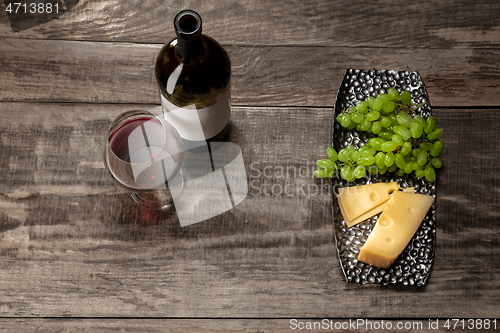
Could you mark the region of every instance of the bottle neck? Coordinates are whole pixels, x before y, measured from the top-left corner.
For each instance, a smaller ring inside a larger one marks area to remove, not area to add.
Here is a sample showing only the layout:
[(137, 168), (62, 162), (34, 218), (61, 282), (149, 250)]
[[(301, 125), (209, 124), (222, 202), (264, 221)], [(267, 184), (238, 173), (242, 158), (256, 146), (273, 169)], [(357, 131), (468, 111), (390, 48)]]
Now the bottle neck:
[(204, 53), (204, 48), (202, 36), (201, 35), (195, 39), (191, 40), (187, 40), (182, 38), (177, 38), (177, 49), (182, 59), (186, 59), (187, 60), (196, 58)]
[(198, 13), (191, 10), (184, 10), (177, 14), (174, 20), (174, 25), (177, 37), (177, 48), (180, 55), (184, 60), (190, 60), (204, 53), (204, 49), (202, 33), (202, 20)]

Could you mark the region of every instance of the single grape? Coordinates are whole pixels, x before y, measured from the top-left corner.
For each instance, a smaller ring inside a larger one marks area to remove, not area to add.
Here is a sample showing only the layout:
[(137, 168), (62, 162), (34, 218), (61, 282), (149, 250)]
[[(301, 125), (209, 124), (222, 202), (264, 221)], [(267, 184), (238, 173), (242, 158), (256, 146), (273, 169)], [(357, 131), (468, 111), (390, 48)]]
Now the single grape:
[(381, 150), (385, 152), (391, 152), (397, 149), (398, 145), (396, 142), (392, 141), (388, 141), (381, 144)]
[(379, 169), (385, 166), (385, 162), (386, 156), (383, 152), (378, 152), (375, 156), (375, 163)]
[(334, 148), (333, 147), (329, 147), (326, 149), (327, 155), (332, 162), (336, 162), (338, 159), (338, 155)]
[(411, 103), (411, 94), (410, 92), (405, 90), (401, 94), (401, 101), (403, 105), (410, 105)]
[(396, 153), (395, 156), (395, 162), (398, 167), (398, 168), (403, 169), (407, 166), (406, 165), (403, 155), (399, 154), (401, 153)]
[(420, 168), (415, 171), (415, 175), (419, 178), (420, 178), (420, 179), (425, 177), (425, 170)]
[(368, 145), (370, 144), (365, 144), (361, 146), (358, 150), (359, 152), (363, 154), (365, 152), (370, 149), (372, 148)]
[(348, 127), (347, 125), (347, 129), (349, 130), (353, 130), (358, 124), (357, 124), (353, 122), (352, 121)]
[(361, 157), (361, 152), (357, 151), (355, 151), (351, 153), (350, 158), (352, 161), (357, 162)]
[(382, 111), (384, 114), (388, 114), (394, 111), (396, 107), (396, 106), (395, 102), (391, 101), (387, 101), (383, 103)]
[(334, 166), (334, 162), (333, 162), (329, 159), (320, 159), (316, 161), (316, 165), (321, 168), (327, 168), (332, 167)]
[(330, 178), (334, 178), (332, 177), (336, 176), (337, 172), (338, 169), (335, 167), (331, 168), (327, 168), (327, 177)]
[(352, 121), (358, 124), (362, 122), (364, 119), (364, 115), (361, 113), (357, 112), (353, 112), (352, 114), (351, 112), (351, 121)]
[(373, 103), (375, 100), (375, 98), (371, 96), (369, 96), (366, 101), (368, 105), (368, 108), (372, 110), (373, 110)]
[(342, 118), (344, 117), (344, 113), (339, 113), (341, 114), (338, 114), (336, 118), (337, 122), (338, 122), (340, 123)]
[(382, 100), (377, 99), (372, 102), (372, 110), (375, 111), (379, 112), (381, 110), (384, 103)]
[(398, 124), (404, 127), (409, 128), (413, 120), (412, 117), (405, 112), (404, 111), (400, 111), (396, 117)]
[(363, 146), (366, 147), (370, 147), (367, 149), (362, 151), (361, 154), (362, 152), (362, 157), (366, 157), (373, 156), (375, 155), (377, 151), (376, 150), (372, 148), (367, 145)]
[(375, 157), (373, 156), (368, 156), (366, 157), (362, 157), (357, 161), (358, 165), (363, 166), (367, 166), (375, 163)]
[(388, 95), (384, 93), (381, 93), (377, 95), (376, 99), (380, 100), (385, 103), (385, 102), (389, 100), (389, 96)]
[(401, 136), (397, 134), (393, 134), (395, 135), (392, 135), (392, 141), (396, 143), (398, 147), (403, 145), (403, 140)]
[(385, 128), (387, 128), (391, 126), (391, 122), (390, 118), (385, 117), (381, 117), (380, 122), (381, 126)]
[(366, 113), (368, 105), (368, 102), (364, 101), (361, 101), (356, 105), (355, 110), (361, 113)]
[(327, 176), (326, 169), (325, 169), (321, 168), (323, 169), (318, 169), (313, 172), (315, 173), (313, 173), (316, 178), (325, 178)]
[(410, 164), (407, 164), (404, 169), (404, 172), (407, 174), (411, 173), (413, 171)]
[(404, 169), (398, 169), (397, 174), (398, 176), (402, 177), (405, 173)]
[(415, 115), (413, 118), (414, 121), (418, 121), (424, 128), (426, 126), (426, 122), (424, 118), (420, 115)]
[(437, 128), (431, 132), (427, 136), (427, 138), (430, 140), (435, 140), (440, 138), (442, 134), (442, 129), (438, 128)]
[(426, 124), (424, 128), (424, 132), (427, 134), (431, 133), (434, 129), (436, 124), (436, 122), (433, 116), (429, 116), (426, 120)]
[(370, 120), (371, 121), (375, 121), (375, 120), (379, 119), (380, 115), (381, 114), (377, 111), (372, 111), (367, 114), (366, 119)]
[(419, 148), (415, 148), (417, 149), (413, 149), (412, 152), (412, 156), (417, 157), (418, 157), (418, 156), (423, 150)]
[(414, 171), (420, 168), (420, 167), (416, 161), (414, 161), (410, 162), (410, 164), (413, 171), (414, 169)]
[(430, 182), (431, 182), (435, 181), (436, 177), (435, 171), (433, 167), (432, 166), (428, 164), (425, 169), (425, 179)]
[(431, 156), (435, 157), (439, 156), (440, 153), (442, 149), (443, 145), (441, 140), (436, 140), (438, 141), (435, 141), (432, 147), (429, 152)]
[(349, 114), (346, 113), (345, 112), (339, 120), (340, 124), (344, 127), (348, 127), (351, 122), (351, 118)]
[(392, 152), (388, 152), (386, 155), (385, 164), (385, 166), (389, 168), (390, 167), (394, 164), (395, 160), (395, 156)]
[(426, 151), (422, 151), (418, 154), (417, 159), (417, 164), (420, 166), (422, 166), (426, 164), (428, 159), (428, 153)]
[(353, 170), (352, 170), (351, 166), (348, 166), (346, 165), (342, 167), (340, 174), (342, 178), (348, 181), (350, 181), (354, 180)]
[(372, 123), (371, 130), (373, 134), (377, 134), (381, 132), (382, 127), (379, 121), (375, 121)]
[(352, 154), (355, 150), (356, 152), (356, 147), (353, 145), (351, 144), (345, 147), (345, 149), (346, 149)]
[(393, 128), (394, 132), (402, 137), (402, 139), (406, 141), (409, 140), (411, 136), (411, 132), (406, 128), (402, 126), (394, 126)]
[(371, 121), (367, 119), (364, 119), (362, 123), (360, 125), (360, 130), (363, 131), (367, 131), (371, 126)]
[(420, 143), (420, 144), (418, 148), (420, 148), (422, 150), (426, 151), (430, 151), (432, 149), (434, 145), (430, 142), (424, 142)]
[(339, 160), (344, 163), (348, 161), (351, 155), (351, 153), (349, 149), (345, 148), (343, 149), (341, 149), (338, 154), (338, 160)]
[(405, 142), (404, 142), (400, 150), (401, 155), (405, 156), (409, 154), (411, 152), (412, 148), (411, 143), (407, 141)]
[(412, 121), (412, 122), (410, 125), (410, 131), (413, 138), (418, 138), (422, 136), (424, 127), (423, 126), (420, 122), (416, 121)]
[(378, 134), (379, 137), (385, 140), (392, 140), (392, 135), (394, 134), (388, 131), (383, 131)]
[(442, 164), (442, 162), (439, 158), (435, 157), (433, 158), (432, 158), (430, 162), (431, 162), (431, 165), (435, 168), (441, 168)]
[(353, 174), (356, 179), (359, 179), (365, 176), (366, 170), (364, 166), (359, 165), (354, 169)]
[(387, 93), (389, 97), (389, 100), (394, 101), (399, 101), (400, 97), (400, 94), (396, 88), (392, 87), (388, 89)]

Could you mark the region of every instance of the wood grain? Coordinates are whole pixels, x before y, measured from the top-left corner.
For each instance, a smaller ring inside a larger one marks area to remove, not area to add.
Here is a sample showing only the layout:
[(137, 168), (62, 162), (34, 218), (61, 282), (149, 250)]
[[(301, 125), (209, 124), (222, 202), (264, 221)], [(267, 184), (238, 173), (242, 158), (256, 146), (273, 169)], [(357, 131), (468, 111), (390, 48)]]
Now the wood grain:
[[(328, 185), (312, 178), (313, 161), (321, 155), (329, 142), (332, 112), (330, 108), (254, 107), (234, 107), (231, 140), (242, 148), (250, 189), (248, 197), (237, 207), (219, 216), (192, 226), (180, 228), (175, 212), (147, 212), (133, 204), (126, 191), (118, 187), (105, 172), (102, 162), (103, 141), (111, 118), (138, 105), (55, 103), (0, 103), (1, 124), (0, 196), (0, 317), (116, 317), (291, 318), (365, 318), (498, 317), (500, 283), (498, 279), (500, 255), (498, 240), (499, 178), (493, 173), (499, 161), (498, 154), (500, 115), (497, 109), (436, 109), (435, 114), (445, 133), (447, 154), (444, 159), (445, 166), (439, 174), (437, 212), (438, 231), (435, 262), (428, 285), (424, 288), (345, 285), (335, 250)], [(472, 148), (474, 141), (481, 144), (480, 155), (485, 164), (467, 163), (462, 151)], [(142, 106), (153, 111), (159, 111), (159, 106)], [(289, 192), (282, 191), (288, 185)]]
[[(374, 325), (383, 325), (385, 332), (401, 332), (406, 324), (406, 331), (427, 331), (430, 324), (428, 320), (366, 320), (360, 322), (338, 319), (316, 319), (312, 320), (304, 319), (191, 319), (74, 319), (43, 319), (31, 318), (22, 320), (6, 319), (0, 319), (0, 332), (4, 333), (45, 332), (82, 332), (103, 333), (120, 331), (127, 332), (135, 332), (162, 333), (166, 332), (181, 333), (186, 331), (195, 333), (200, 332), (206, 333), (215, 332), (288, 332), (292, 329), (310, 332), (338, 332), (349, 333), (353, 332), (362, 333), (373, 332)], [(445, 321), (431, 320), (432, 325), (437, 324), (439, 328), (431, 332), (450, 332), (444, 327)], [(470, 332), (485, 332), (479, 330), (466, 330)]]
[(428, 48), (498, 48), (500, 9), (497, 1), (428, 1), (421, 3), (403, 3), (393, 0), (379, 1), (376, 5), (368, 6), (365, 1), (338, 1), (316, 0), (312, 1), (288, 0), (269, 1), (263, 0), (241, 1), (208, 1), (196, 0), (185, 2), (170, 0), (139, 1), (65, 0), (69, 3), (78, 3), (73, 9), (58, 18), (32, 28), (14, 33), (4, 10), (0, 11), (0, 37), (9, 37), (39, 39), (60, 39), (144, 43), (165, 43), (174, 36), (172, 20), (179, 10), (190, 8), (198, 11), (204, 20), (203, 31), (225, 45), (292, 45), (354, 47), (390, 47), (396, 50), (419, 47)]
[[(466, 50), (430, 49), (401, 49), (388, 51), (382, 48), (306, 47), (275, 47), (231, 46), (227, 48), (232, 60), (232, 101), (234, 105), (259, 106), (333, 106), (338, 87), (346, 68), (418, 70), (423, 77), (433, 106), (500, 106), (499, 88), (500, 84), (500, 49), (470, 49)], [(0, 101), (76, 102), (93, 103), (133, 103), (160, 104), (154, 76), (154, 61), (161, 45), (59, 41), (46, 41), (15, 39), (0, 39)]]

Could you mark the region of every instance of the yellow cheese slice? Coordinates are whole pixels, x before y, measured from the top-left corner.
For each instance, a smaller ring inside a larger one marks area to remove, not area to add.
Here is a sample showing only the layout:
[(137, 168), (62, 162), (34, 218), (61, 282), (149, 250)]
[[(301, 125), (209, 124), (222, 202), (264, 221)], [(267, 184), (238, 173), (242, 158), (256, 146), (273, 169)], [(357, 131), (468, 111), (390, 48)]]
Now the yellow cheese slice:
[[(370, 210), (358, 217), (348, 222), (346, 220), (346, 224), (349, 228), (365, 220), (382, 212), (385, 208), (387, 204), (387, 202), (385, 202), (380, 205)], [(414, 187), (410, 187), (405, 189), (404, 188), (404, 192), (414, 193)]]
[(384, 209), (376, 208), (389, 200), (391, 193), (399, 189), (397, 182), (392, 182), (390, 183), (379, 183), (350, 187), (339, 188), (339, 193), (337, 197), (340, 209), (346, 223), (349, 228), (358, 223), (380, 212)]
[(394, 262), (407, 245), (419, 227), (429, 209), (434, 202), (434, 197), (420, 194), (406, 192), (396, 191), (388, 202), (378, 221), (361, 250), (357, 260), (365, 263), (382, 268), (389, 268)]
[(387, 202), (385, 202), (380, 205), (370, 210), (358, 217), (350, 221), (346, 220), (346, 224), (349, 228), (365, 220), (382, 212), (386, 206)]

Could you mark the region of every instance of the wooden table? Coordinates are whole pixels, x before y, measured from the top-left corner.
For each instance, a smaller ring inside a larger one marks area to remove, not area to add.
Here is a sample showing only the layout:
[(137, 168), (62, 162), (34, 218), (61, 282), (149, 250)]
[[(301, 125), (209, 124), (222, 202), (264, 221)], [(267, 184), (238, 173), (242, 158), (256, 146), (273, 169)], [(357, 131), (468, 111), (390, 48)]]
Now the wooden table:
[[(284, 331), (326, 318), (342, 323), (354, 319), (417, 321), (427, 328), (430, 318), (439, 320), (441, 332), (446, 318), (500, 318), (500, 181), (499, 172), (500, 124), (500, 6), (498, 1), (429, 1), (424, 3), (393, 1), (371, 3), (364, 1), (225, 1), (144, 1), (64, 0), (67, 11), (53, 20), (22, 22), (0, 11), (0, 332), (103, 332)], [(330, 143), (334, 98), (346, 68), (418, 70), (426, 83), (435, 117), (444, 130), (445, 154), (437, 185), (437, 239), (434, 266), (426, 287), (407, 287), (346, 284), (335, 251), (329, 186), (313, 178), (314, 162)], [(115, 184), (103, 167), (102, 152), (108, 127), (115, 116), (134, 108), (161, 111), (153, 70), (154, 60), (162, 44), (173, 38), (173, 16), (185, 7), (199, 11), (204, 21), (204, 32), (218, 40), (226, 48), (232, 60), (233, 127), (229, 140), (242, 148), (250, 188), (248, 197), (236, 208), (204, 222), (181, 229), (175, 212), (147, 212), (132, 202), (128, 192)], [(275, 184), (290, 185), (288, 193), (280, 192)]]

